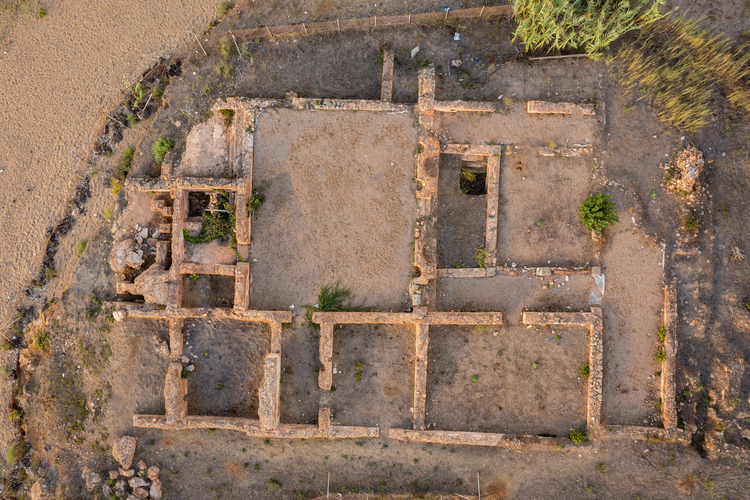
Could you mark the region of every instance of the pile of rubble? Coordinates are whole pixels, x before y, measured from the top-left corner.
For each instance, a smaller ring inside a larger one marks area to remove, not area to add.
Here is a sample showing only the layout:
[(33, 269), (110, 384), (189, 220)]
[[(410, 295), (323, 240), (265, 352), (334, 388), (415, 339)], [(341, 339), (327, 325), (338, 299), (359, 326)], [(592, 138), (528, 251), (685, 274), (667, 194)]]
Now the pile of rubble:
[(159, 229), (153, 229), (149, 232), (149, 228), (136, 225), (133, 237), (124, 240), (113, 246), (109, 260), (111, 268), (117, 273), (124, 277), (130, 272), (140, 270), (148, 256), (156, 254), (156, 244), (159, 234)]
[(88, 490), (92, 492), (99, 489), (105, 499), (115, 498), (128, 500), (147, 499), (160, 500), (162, 496), (162, 486), (159, 478), (160, 468), (154, 465), (149, 467), (143, 460), (138, 461), (137, 468), (131, 468), (136, 448), (136, 438), (129, 436), (123, 436), (115, 444), (113, 448), (113, 456), (122, 467), (109, 471), (104, 478), (100, 473), (93, 471), (86, 467), (82, 470), (82, 477)]
[(665, 184), (667, 188), (676, 192), (681, 195), (691, 204), (696, 202), (698, 198), (706, 189), (700, 185), (701, 177), (706, 164), (702, 152), (693, 146), (688, 146), (676, 156), (672, 162), (666, 165), (660, 163), (660, 167), (666, 171), (665, 180)]

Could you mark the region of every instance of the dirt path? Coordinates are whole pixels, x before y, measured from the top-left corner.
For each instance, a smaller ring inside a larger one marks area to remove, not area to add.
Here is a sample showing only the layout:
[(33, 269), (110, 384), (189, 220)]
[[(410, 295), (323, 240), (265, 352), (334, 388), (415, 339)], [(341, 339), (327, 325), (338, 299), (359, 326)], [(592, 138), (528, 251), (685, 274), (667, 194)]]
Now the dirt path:
[(30, 13), (20, 13), (0, 55), (0, 101), (3, 111), (0, 117), (0, 224), (3, 234), (0, 244), (0, 289), (3, 293), (0, 305), (0, 323), (14, 307), (14, 294), (26, 285), (36, 272), (45, 244), (45, 231), (57, 218), (78, 179), (76, 171), (90, 150), (91, 134), (110, 102), (115, 100), (125, 81), (131, 81), (161, 55), (168, 54), (183, 46), (216, 15), (216, 1), (168, 2), (154, 9), (154, 4), (141, 0), (92, 3), (75, 0), (64, 0), (44, 5), (47, 15), (40, 20)]

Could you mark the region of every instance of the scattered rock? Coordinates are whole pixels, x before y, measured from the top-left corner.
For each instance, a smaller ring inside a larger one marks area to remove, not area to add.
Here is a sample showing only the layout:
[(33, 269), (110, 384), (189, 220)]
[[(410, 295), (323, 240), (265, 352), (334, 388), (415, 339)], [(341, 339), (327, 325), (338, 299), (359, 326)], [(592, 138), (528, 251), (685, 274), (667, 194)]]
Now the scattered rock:
[(180, 359), (183, 364), (186, 364), (190, 362), (189, 358), (187, 356), (183, 355), (182, 355)]
[(687, 199), (688, 203), (695, 203), (699, 194), (703, 191), (700, 185), (700, 180), (705, 164), (702, 152), (693, 146), (689, 146), (676, 156), (673, 162), (666, 165), (660, 164), (661, 168), (665, 170), (667, 174), (666, 184), (667, 188), (680, 194)]
[(112, 451), (114, 459), (121, 465), (123, 469), (129, 469), (132, 464), (136, 448), (136, 438), (131, 436), (122, 436), (115, 444)]
[(134, 489), (133, 494), (136, 498), (140, 499), (144, 499), (148, 497), (149, 496), (149, 492), (145, 489), (141, 488), (138, 488)]
[(106, 485), (105, 484), (102, 488), (102, 495), (107, 499), (111, 498), (115, 495), (114, 492), (110, 486)]
[(143, 227), (138, 234), (138, 238), (139, 237), (143, 240), (147, 239), (149, 235), (149, 231), (147, 227)]
[(95, 472), (91, 472), (86, 479), (86, 487), (90, 492), (102, 483), (102, 479), (100, 475)]
[(127, 315), (126, 311), (122, 310), (115, 310), (113, 313), (113, 317), (115, 321), (120, 322), (124, 320)]
[(138, 469), (141, 470), (146, 470), (147, 468), (146, 464), (144, 460), (139, 460), (138, 465)]
[(161, 483), (159, 479), (154, 479), (154, 480), (149, 491), (152, 500), (160, 500), (162, 496), (162, 492)]
[(187, 366), (186, 367), (185, 369), (189, 372), (193, 372), (195, 370), (195, 366), (191, 364)]
[(135, 473), (133, 469), (119, 469), (119, 472), (121, 476), (129, 478), (133, 477)]
[(158, 479), (160, 472), (160, 468), (156, 466), (151, 466), (152, 467), (149, 467), (147, 472), (147, 476), (151, 481)]
[(128, 265), (126, 261), (127, 256), (133, 252), (135, 241), (131, 239), (126, 239), (113, 247), (110, 253), (109, 260), (109, 264), (113, 271), (120, 274), (124, 274), (128, 269)]
[(134, 269), (140, 269), (144, 262), (144, 258), (136, 252), (132, 252), (125, 257), (125, 263), (130, 267)]
[(30, 491), (31, 500), (44, 500), (48, 498), (40, 481), (35, 482)]
[(167, 342), (158, 338), (157, 336), (154, 336), (152, 340), (153, 341), (154, 347), (157, 353), (163, 356), (170, 356), (170, 348)]
[(147, 481), (140, 477), (135, 477), (131, 478), (128, 483), (130, 487), (134, 489), (142, 487), (146, 487), (150, 484)]
[(109, 478), (113, 480), (116, 480), (119, 476), (119, 472), (116, 470), (113, 470), (109, 471)]
[(458, 68), (462, 66), (462, 60), (458, 59), (455, 59), (451, 61), (451, 66), (455, 68)]

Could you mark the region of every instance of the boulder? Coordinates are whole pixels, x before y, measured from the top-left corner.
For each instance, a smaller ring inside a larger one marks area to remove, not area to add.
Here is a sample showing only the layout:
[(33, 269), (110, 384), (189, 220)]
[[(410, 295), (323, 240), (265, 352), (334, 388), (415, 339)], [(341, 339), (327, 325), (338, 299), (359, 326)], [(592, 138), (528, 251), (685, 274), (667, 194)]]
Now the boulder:
[(137, 476), (132, 478), (129, 481), (129, 486), (134, 489), (137, 488), (150, 486), (148, 482), (142, 478)]
[(129, 469), (132, 464), (136, 448), (136, 438), (131, 436), (122, 436), (115, 444), (112, 451), (114, 459), (121, 465), (123, 469)]
[(156, 500), (160, 500), (162, 496), (162, 492), (161, 483), (159, 479), (154, 479), (151, 485), (149, 492), (151, 499)]
[(135, 279), (135, 285), (144, 297), (146, 303), (151, 304), (166, 305), (169, 301), (170, 290), (169, 271), (162, 269), (159, 266), (153, 265)]
[(160, 472), (160, 471), (159, 467), (155, 466), (150, 466), (152, 467), (149, 467), (147, 472), (147, 476), (151, 481), (158, 479)]
[(144, 499), (148, 498), (149, 494), (148, 490), (147, 490), (143, 488), (137, 488), (133, 490), (133, 494), (136, 498), (140, 499)]
[(85, 480), (86, 484), (86, 487), (90, 492), (102, 483), (102, 479), (100, 475), (95, 472), (90, 472)]
[(137, 252), (130, 252), (125, 258), (125, 264), (131, 268), (136, 269), (140, 269), (144, 262), (144, 260), (141, 255)]
[(109, 260), (109, 264), (113, 271), (119, 274), (123, 274), (127, 271), (129, 266), (126, 262), (126, 259), (133, 251), (135, 243), (133, 239), (126, 239), (113, 247), (110, 253)]

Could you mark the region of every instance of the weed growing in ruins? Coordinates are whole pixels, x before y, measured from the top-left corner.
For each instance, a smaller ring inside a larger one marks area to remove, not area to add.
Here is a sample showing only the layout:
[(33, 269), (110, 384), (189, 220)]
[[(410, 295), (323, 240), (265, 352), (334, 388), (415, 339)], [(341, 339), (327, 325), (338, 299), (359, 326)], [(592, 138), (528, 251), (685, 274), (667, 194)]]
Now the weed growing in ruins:
[(227, 14), (232, 8), (233, 6), (231, 2), (225, 1), (220, 3), (217, 7), (217, 12), (219, 16), (223, 16)]
[(112, 215), (112, 210), (110, 207), (106, 207), (102, 215), (104, 219), (109, 219)]
[(655, 190), (651, 190), (649, 194), (651, 199), (654, 200), (655, 200), (657, 196), (657, 192)]
[(224, 124), (226, 128), (227, 128), (231, 127), (235, 113), (236, 112), (232, 109), (220, 109), (219, 112), (224, 118)]
[(254, 214), (263, 204), (265, 200), (265, 196), (261, 195), (257, 189), (253, 189), (251, 198), (248, 203), (249, 209), (249, 215)]
[(233, 73), (234, 69), (232, 65), (226, 60), (222, 60), (214, 67), (214, 71), (219, 75), (223, 77), (230, 77)]
[(161, 137), (153, 144), (152, 148), (152, 152), (154, 159), (157, 164), (161, 164), (165, 156), (173, 149), (174, 145), (172, 141), (165, 137)]
[(212, 84), (206, 84), (200, 89), (200, 93), (203, 95), (208, 95), (212, 93), (216, 90), (216, 87), (211, 85)]
[(355, 364), (355, 370), (354, 378), (357, 383), (361, 382), (363, 378), (364, 365), (361, 361), (357, 361)]
[(193, 283), (197, 281), (200, 277), (200, 275), (196, 273), (193, 273), (189, 275), (189, 281)]
[(25, 457), (27, 448), (26, 443), (22, 439), (18, 439), (14, 444), (10, 446), (6, 453), (6, 460), (7, 464), (12, 466)]
[(689, 232), (693, 234), (697, 232), (701, 225), (701, 216), (698, 214), (694, 214), (685, 220), (684, 224), (684, 228)]
[(732, 105), (750, 112), (750, 86), (745, 82), (750, 73), (750, 52), (748, 44), (736, 49), (728, 38), (713, 33), (701, 27), (699, 21), (688, 19), (685, 15), (679, 16), (669, 15), (644, 27), (635, 39), (621, 46), (617, 52), (608, 58), (607, 63), (616, 65), (620, 70), (616, 76), (624, 86), (648, 94), (659, 118), (672, 124), (678, 128), (694, 131), (708, 125), (716, 98), (721, 92)]
[(231, 58), (232, 48), (230, 40), (228, 36), (222, 36), (219, 42), (219, 49), (223, 59), (227, 61)]
[(600, 193), (595, 194), (591, 194), (587, 200), (579, 207), (579, 211), (581, 219), (581, 223), (589, 229), (598, 232), (614, 223), (619, 222), (618, 214), (618, 210), (615, 209), (616, 203), (611, 201), (611, 195), (607, 195)]
[(659, 345), (658, 351), (655, 357), (655, 360), (660, 363), (663, 363), (667, 358), (666, 354), (664, 351), (663, 346)]
[(474, 375), (471, 377), (471, 381), (474, 382), (478, 382), (479, 378), (479, 376), (478, 375)]
[(582, 378), (588, 378), (590, 375), (590, 367), (589, 363), (584, 363), (586, 364), (583, 364), (580, 370), (580, 374)]
[(240, 256), (236, 247), (237, 242), (235, 230), (236, 220), (236, 207), (229, 202), (229, 198), (227, 192), (219, 191), (220, 195), (218, 205), (221, 206), (223, 211), (213, 213), (205, 210), (202, 212), (203, 220), (199, 234), (195, 236), (191, 236), (187, 229), (183, 229), (183, 235), (186, 241), (196, 244), (208, 243), (215, 240), (220, 240), (231, 235), (230, 245), (239, 260)]
[(47, 332), (40, 332), (35, 338), (33, 344), (34, 348), (41, 351), (49, 346), (49, 338)]
[(77, 244), (75, 249), (76, 253), (76, 254), (79, 258), (82, 256), (86, 249), (88, 242), (88, 240), (82, 240)]
[(38, 19), (42, 19), (46, 16), (46, 12), (45, 9), (41, 8), (38, 8), (37, 15)]
[(488, 263), (489, 256), (489, 252), (483, 247), (476, 248), (474, 253), (475, 257), (478, 267), (482, 268), (486, 268)]
[(114, 177), (110, 179), (111, 194), (113, 198), (117, 196), (120, 192), (122, 187), (121, 182), (118, 178)]
[(153, 90), (152, 94), (152, 98), (156, 100), (160, 99), (164, 96), (165, 88), (160, 85)]
[(580, 445), (588, 441), (588, 437), (586, 432), (576, 429), (570, 431), (568, 438), (576, 445)]
[(525, 44), (527, 52), (532, 52), (540, 48), (547, 47), (547, 52), (577, 50), (592, 55), (600, 53), (621, 36), (629, 31), (654, 21), (662, 17), (658, 10), (663, 0), (633, 0), (629, 1), (609, 0), (570, 1), (566, 0), (539, 1), (534, 0), (513, 0), (514, 17), (518, 23), (514, 39), (521, 39)]
[(126, 118), (130, 126), (133, 127), (137, 124), (138, 120), (136, 115), (132, 112), (128, 114)]
[(452, 264), (453, 267), (459, 269), (464, 267), (464, 264), (459, 262), (456, 262)]
[(335, 283), (322, 287), (318, 295), (318, 303), (313, 306), (306, 305), (302, 306), (307, 310), (306, 317), (308, 323), (312, 325), (312, 314), (315, 312), (351, 312), (366, 311), (370, 309), (362, 306), (355, 306), (352, 302), (354, 297), (350, 289), (345, 287), (341, 287), (340, 282), (336, 281)]

